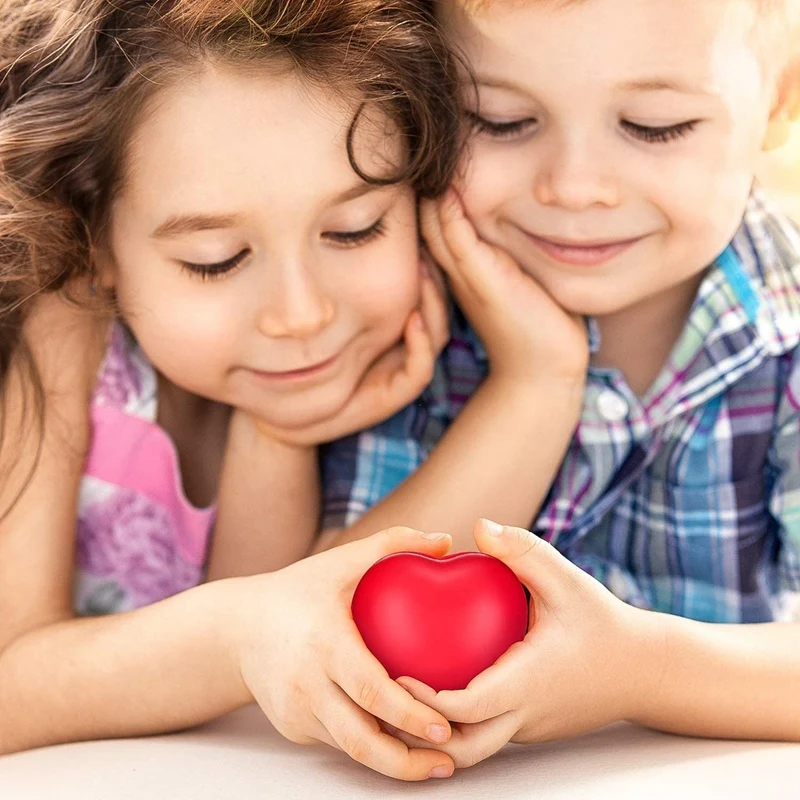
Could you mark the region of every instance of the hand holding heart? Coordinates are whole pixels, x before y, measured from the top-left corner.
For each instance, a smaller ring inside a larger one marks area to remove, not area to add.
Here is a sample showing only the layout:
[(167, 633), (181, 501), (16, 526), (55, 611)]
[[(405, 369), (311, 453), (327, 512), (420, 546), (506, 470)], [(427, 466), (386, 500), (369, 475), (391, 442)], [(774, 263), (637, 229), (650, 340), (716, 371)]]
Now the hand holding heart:
[[(468, 767), (490, 756), (510, 741), (521, 743), (540, 742), (581, 734), (618, 720), (634, 718), (644, 690), (642, 683), (652, 661), (653, 644), (658, 636), (657, 615), (639, 610), (621, 602), (593, 578), (563, 557), (548, 543), (527, 531), (509, 527), (501, 528), (499, 537), (491, 534), (495, 524), (482, 520), (475, 527), (475, 539), (481, 551), (505, 562), (532, 593), (529, 631), (524, 640), (513, 645), (497, 662), (475, 678), (465, 690), (437, 692), (414, 679), (402, 677), (398, 680), (410, 693), (454, 723), (450, 742), (436, 747), (452, 757), (457, 767)], [(422, 746), (412, 735), (388, 729), (408, 746)]]

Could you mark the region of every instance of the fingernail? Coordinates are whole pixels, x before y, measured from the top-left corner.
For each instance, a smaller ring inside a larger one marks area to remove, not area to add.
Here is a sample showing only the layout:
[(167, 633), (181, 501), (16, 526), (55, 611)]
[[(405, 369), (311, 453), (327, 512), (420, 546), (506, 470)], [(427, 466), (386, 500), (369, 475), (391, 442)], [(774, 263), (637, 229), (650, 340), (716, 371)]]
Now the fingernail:
[(421, 330), (425, 328), (425, 324), (421, 314), (419, 312), (415, 312), (413, 323), (416, 328)]
[(490, 536), (496, 537), (500, 537), (503, 532), (503, 526), (493, 521), (486, 519), (482, 519), (483, 524), (486, 531)]
[(440, 533), (427, 532), (422, 534), (422, 538), (433, 541), (440, 540), (448, 536), (448, 534)]
[(452, 774), (452, 769), (447, 765), (441, 765), (434, 768), (429, 774), (428, 778), (449, 778)]
[(449, 732), (446, 726), (438, 724), (431, 724), (426, 729), (426, 738), (435, 743), (445, 743), (449, 738)]

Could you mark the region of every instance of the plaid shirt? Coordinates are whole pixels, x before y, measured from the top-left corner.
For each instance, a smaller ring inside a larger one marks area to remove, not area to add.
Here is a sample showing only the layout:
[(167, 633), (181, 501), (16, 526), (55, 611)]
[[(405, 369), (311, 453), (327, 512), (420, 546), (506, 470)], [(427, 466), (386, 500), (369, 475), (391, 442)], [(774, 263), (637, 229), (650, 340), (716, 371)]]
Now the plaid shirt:
[[(800, 273), (800, 233), (754, 192), (737, 235), (705, 275), (683, 332), (654, 385), (640, 399), (617, 370), (590, 368), (581, 419), (549, 494), (530, 528), (627, 602), (637, 606), (712, 622), (753, 622), (794, 618), (800, 608)], [(350, 524), (405, 479), (424, 460), (488, 372), (485, 351), (462, 317), (456, 312), (451, 340), (440, 360), (431, 385), (416, 403), (374, 428), (326, 447), (322, 460), (326, 528)], [(596, 346), (596, 325), (589, 321), (590, 338)]]

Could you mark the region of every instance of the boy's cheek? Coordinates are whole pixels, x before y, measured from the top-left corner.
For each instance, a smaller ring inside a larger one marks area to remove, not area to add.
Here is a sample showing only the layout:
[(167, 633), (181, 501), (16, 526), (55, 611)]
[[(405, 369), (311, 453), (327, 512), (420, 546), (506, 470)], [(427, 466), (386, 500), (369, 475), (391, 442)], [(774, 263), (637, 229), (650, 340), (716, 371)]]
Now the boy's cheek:
[(527, 173), (526, 166), (508, 158), (481, 157), (477, 152), (467, 168), (458, 178), (455, 185), (463, 201), (467, 214), (482, 235), (486, 235), (497, 228), (498, 223), (509, 203), (516, 203), (515, 198), (524, 198), (532, 189), (526, 179)]

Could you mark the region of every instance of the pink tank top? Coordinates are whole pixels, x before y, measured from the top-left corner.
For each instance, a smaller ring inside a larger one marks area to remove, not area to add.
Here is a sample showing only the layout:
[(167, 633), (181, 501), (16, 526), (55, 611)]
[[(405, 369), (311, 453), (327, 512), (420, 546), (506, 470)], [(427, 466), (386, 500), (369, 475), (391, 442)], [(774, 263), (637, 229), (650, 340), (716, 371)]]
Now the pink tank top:
[(92, 438), (79, 495), (74, 594), (75, 612), (82, 615), (114, 613), (150, 604), (201, 583), (215, 508), (197, 509), (186, 499), (183, 489), (177, 452), (168, 434), (157, 423), (157, 375), (129, 332), (119, 323), (113, 325), (91, 404)]

